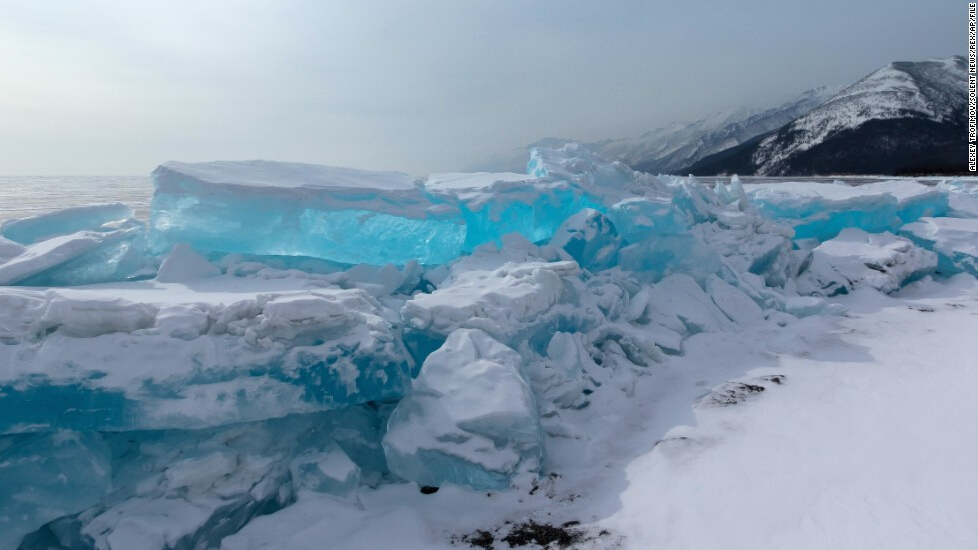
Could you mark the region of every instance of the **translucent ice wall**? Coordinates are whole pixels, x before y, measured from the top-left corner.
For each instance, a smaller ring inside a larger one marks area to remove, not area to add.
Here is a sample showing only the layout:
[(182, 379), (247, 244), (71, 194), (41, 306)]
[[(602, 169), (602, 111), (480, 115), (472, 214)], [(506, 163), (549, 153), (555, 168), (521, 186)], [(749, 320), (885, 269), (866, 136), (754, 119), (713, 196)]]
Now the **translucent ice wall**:
[(427, 264), (442, 263), (459, 256), (467, 234), (456, 207), (431, 201), (418, 182), (405, 174), (394, 172), (375, 172), (292, 163), (249, 161), (189, 164), (174, 162), (165, 163), (152, 172), (156, 189), (152, 202), (152, 249), (162, 253), (178, 242), (185, 242), (200, 251), (232, 252), (268, 255), (310, 256), (348, 263), (401, 264), (414, 260)]

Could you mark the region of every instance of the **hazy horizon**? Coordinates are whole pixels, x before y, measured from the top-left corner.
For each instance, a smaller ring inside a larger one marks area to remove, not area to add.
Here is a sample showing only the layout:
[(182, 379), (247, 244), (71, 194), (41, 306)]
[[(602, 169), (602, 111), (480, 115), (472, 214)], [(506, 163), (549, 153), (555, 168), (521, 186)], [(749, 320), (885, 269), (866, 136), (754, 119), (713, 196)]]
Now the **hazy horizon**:
[(967, 6), (914, 0), (859, 6), (838, 0), (792, 5), (766, 0), (745, 7), (721, 2), (660, 6), (634, 1), (599, 4), (577, 1), (523, 2), (425, 1), (406, 3), (231, 2), (139, 4), (103, 0), (86, 3), (12, 1), (0, 4), (0, 69), (6, 77), (0, 81), (0, 175), (146, 175), (161, 162), (260, 158), (408, 172), (417, 175), (457, 169), (550, 135), (585, 141), (636, 136), (661, 126), (743, 106), (773, 107), (817, 86), (844, 86), (895, 60), (911, 61), (962, 54), (966, 46)]

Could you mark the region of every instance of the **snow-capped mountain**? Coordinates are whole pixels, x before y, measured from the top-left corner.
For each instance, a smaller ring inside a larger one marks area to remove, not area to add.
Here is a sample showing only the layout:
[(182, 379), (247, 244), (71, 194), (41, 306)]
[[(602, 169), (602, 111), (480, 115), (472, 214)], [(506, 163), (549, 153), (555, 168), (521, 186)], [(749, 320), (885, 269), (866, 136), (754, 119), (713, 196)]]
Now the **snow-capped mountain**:
[[(767, 133), (809, 112), (837, 92), (839, 88), (820, 87), (805, 92), (799, 96), (777, 107), (767, 109), (740, 107), (714, 113), (692, 122), (675, 122), (645, 133), (638, 137), (611, 139), (583, 144), (589, 150), (610, 161), (619, 160), (639, 170), (656, 173), (669, 173), (688, 166), (709, 155), (741, 144), (759, 135)], [(531, 150), (538, 147), (553, 148), (576, 140), (549, 137), (490, 158), (469, 168), (478, 171), (524, 171)]]
[(876, 71), (841, 91), (817, 108), (761, 139), (719, 153), (691, 165), (686, 171), (696, 174), (712, 174), (730, 172), (763, 175), (807, 175), (823, 173), (902, 173), (920, 171), (945, 171), (964, 164), (965, 154), (963, 135), (966, 103), (966, 61), (961, 55), (948, 58), (914, 62), (894, 62)]
[(660, 173), (672, 173), (709, 155), (743, 143), (757, 136), (778, 128), (817, 107), (837, 92), (839, 88), (821, 87), (804, 92), (798, 97), (779, 106), (765, 110), (755, 109), (742, 109), (734, 111), (727, 117), (708, 117), (689, 126), (685, 130), (668, 135), (647, 134), (638, 140), (619, 140), (632, 146), (622, 155), (614, 154), (619, 142), (611, 142), (599, 150), (607, 158), (623, 161), (639, 170)]

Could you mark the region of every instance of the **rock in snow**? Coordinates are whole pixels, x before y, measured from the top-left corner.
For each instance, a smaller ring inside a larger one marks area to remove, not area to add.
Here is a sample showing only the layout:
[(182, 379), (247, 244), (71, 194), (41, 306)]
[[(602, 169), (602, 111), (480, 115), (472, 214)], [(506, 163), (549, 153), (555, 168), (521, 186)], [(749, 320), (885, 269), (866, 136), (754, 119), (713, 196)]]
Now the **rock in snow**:
[[(0, 547), (89, 549), (152, 548), (257, 548), (266, 537), (295, 540), (259, 517), (284, 518), (315, 506), (370, 507), (368, 495), (397, 493), (405, 482), (445, 489), (445, 498), (460, 498), (457, 487), (552, 496), (556, 470), (595, 462), (602, 454), (572, 457), (603, 427), (642, 421), (618, 416), (645, 380), (668, 381), (672, 361), (695, 362), (715, 342), (749, 330), (788, 326), (840, 307), (824, 298), (865, 287), (894, 294), (913, 281), (957, 273), (974, 275), (978, 229), (968, 214), (972, 188), (959, 180), (932, 187), (904, 180), (852, 187), (839, 182), (704, 186), (694, 179), (637, 174), (621, 163), (604, 163), (579, 146), (534, 150), (526, 174), (439, 174), (422, 181), (400, 174), (271, 162), (166, 163), (154, 172), (156, 191), (148, 229), (119, 204), (85, 207), (5, 224), (0, 236), (0, 285), (0, 308)], [(782, 350), (803, 330), (770, 337), (771, 350)], [(670, 387), (662, 386), (649, 406), (669, 402)]]

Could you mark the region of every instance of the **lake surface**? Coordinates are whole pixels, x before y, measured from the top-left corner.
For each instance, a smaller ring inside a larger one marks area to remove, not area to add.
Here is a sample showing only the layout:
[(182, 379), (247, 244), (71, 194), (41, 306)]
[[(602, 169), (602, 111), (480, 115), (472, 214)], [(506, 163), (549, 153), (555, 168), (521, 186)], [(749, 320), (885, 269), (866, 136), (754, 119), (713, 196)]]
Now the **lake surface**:
[(27, 217), (74, 206), (97, 203), (120, 202), (128, 204), (136, 210), (136, 217), (145, 220), (149, 218), (149, 202), (153, 192), (152, 182), (149, 176), (0, 176), (0, 221), (16, 218)]

